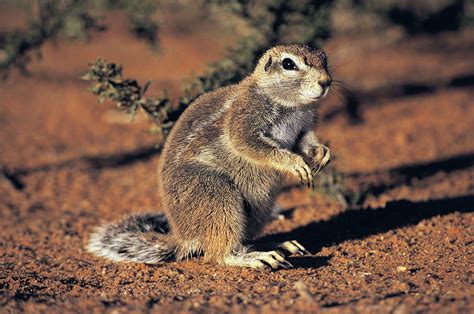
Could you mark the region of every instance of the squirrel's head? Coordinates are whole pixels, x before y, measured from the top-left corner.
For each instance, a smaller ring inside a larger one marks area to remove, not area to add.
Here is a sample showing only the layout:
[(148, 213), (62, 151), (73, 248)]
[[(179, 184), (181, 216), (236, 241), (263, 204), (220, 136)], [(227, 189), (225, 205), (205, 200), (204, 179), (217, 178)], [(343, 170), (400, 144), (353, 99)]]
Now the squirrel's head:
[(327, 57), (323, 50), (311, 48), (305, 45), (280, 45), (267, 50), (258, 63), (253, 75), (259, 88), (265, 92), (268, 96), (282, 105), (289, 106), (307, 105), (316, 102), (328, 93), (332, 80), (327, 68)]

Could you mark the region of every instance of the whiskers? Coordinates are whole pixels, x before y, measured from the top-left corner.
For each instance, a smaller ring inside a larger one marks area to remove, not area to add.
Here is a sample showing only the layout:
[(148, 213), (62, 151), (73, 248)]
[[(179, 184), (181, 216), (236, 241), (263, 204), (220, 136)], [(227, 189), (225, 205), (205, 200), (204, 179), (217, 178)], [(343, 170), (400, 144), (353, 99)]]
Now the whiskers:
[(332, 85), (337, 87), (349, 93), (353, 93), (350, 87), (345, 81), (339, 80), (334, 79), (332, 82)]
[(328, 114), (326, 118), (327, 119), (342, 111), (346, 113), (350, 123), (355, 124), (362, 123), (363, 119), (361, 112), (359, 96), (354, 93), (353, 89), (345, 82), (338, 80), (333, 81), (334, 88), (333, 90), (334, 92), (330, 94), (343, 104), (343, 107)]
[(343, 81), (339, 80), (333, 80), (332, 83), (330, 91), (328, 95), (329, 96), (336, 97), (338, 101), (345, 102), (347, 98), (356, 98), (355, 93), (354, 93), (349, 85)]

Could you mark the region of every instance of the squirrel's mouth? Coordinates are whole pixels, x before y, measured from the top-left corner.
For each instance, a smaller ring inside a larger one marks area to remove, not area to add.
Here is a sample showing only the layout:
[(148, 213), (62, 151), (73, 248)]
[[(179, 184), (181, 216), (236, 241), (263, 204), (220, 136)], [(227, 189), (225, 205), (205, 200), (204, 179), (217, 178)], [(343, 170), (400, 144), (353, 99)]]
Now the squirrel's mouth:
[(316, 101), (321, 99), (325, 97), (326, 97), (329, 92), (329, 87), (326, 87), (322, 92), (316, 95), (312, 95), (302, 94), (303, 97), (308, 99), (312, 101)]

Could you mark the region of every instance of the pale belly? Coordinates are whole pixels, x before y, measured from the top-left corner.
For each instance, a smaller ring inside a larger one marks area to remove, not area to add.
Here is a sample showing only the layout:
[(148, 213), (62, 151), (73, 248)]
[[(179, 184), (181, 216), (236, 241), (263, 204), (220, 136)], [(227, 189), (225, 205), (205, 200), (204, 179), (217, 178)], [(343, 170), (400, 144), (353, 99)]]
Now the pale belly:
[(286, 116), (273, 126), (270, 130), (270, 136), (286, 149), (291, 149), (294, 145), (298, 137), (303, 130), (308, 124), (307, 118), (303, 112), (294, 112)]

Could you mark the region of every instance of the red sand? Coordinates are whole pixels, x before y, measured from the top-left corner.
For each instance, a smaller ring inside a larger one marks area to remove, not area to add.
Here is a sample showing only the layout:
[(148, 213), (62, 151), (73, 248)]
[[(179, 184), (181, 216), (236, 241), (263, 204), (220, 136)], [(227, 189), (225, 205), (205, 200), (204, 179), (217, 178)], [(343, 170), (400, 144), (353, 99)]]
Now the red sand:
[[(0, 177), (0, 312), (136, 312), (156, 311), (209, 312), (275, 312), (290, 311), (315, 312), (473, 312), (472, 265), (474, 186), (474, 115), (472, 79), (463, 87), (438, 84), (474, 73), (474, 32), (443, 34), (435, 37), (410, 39), (400, 43), (369, 48), (354, 44), (353, 39), (334, 39), (329, 44), (333, 64), (340, 64), (335, 75), (366, 95), (362, 102), (363, 123), (352, 126), (341, 112), (322, 122), (318, 129), (321, 138), (328, 142), (337, 159), (334, 164), (348, 174), (348, 184), (370, 194), (363, 209), (344, 210), (336, 203), (316, 193), (295, 189), (285, 192), (278, 201), (286, 209), (286, 219), (273, 222), (266, 231), (264, 238), (279, 239), (293, 238), (304, 244), (315, 255), (291, 258), (296, 269), (279, 271), (226, 268), (194, 260), (157, 267), (137, 264), (114, 264), (88, 254), (83, 248), (89, 232), (103, 220), (117, 219), (128, 213), (159, 210), (155, 171), (159, 156), (153, 153), (154, 136), (146, 133), (146, 121), (130, 124), (110, 123), (109, 106), (97, 104), (97, 99), (86, 91), (87, 84), (77, 79), (88, 63), (99, 55), (124, 64), (126, 76), (155, 81), (151, 93), (167, 87), (175, 95), (182, 79), (202, 70), (207, 62), (221, 58), (224, 44), (214, 28), (196, 29), (192, 34), (176, 36), (166, 31), (161, 34), (162, 54), (156, 54), (126, 32), (123, 19), (117, 18), (106, 32), (95, 35), (89, 44), (48, 44), (43, 50), (44, 58), (30, 65), (31, 77), (15, 74), (0, 86), (0, 163), (3, 173)], [(377, 89), (414, 82), (438, 85), (434, 90), (413, 95), (375, 96)], [(341, 106), (333, 99), (322, 108), (323, 115)]]

